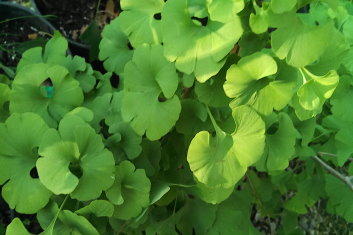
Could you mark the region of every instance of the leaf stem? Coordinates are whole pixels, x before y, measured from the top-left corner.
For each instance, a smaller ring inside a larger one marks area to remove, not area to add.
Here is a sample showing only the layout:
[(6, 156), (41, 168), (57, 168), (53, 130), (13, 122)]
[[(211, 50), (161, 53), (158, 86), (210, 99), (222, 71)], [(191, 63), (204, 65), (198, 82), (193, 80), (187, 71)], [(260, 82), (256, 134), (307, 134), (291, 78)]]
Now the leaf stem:
[(326, 170), (332, 175), (339, 179), (340, 180), (344, 183), (353, 191), (353, 184), (351, 180), (351, 177), (353, 176), (346, 176), (342, 174), (323, 161), (322, 159), (317, 156), (313, 156), (313, 159), (317, 162)]
[[(319, 156), (323, 156), (336, 157), (337, 159), (337, 154), (330, 153), (326, 152), (319, 152), (317, 153)], [(349, 158), (348, 161), (349, 159), (352, 163), (353, 159), (353, 158)]]
[(303, 84), (307, 83), (307, 81), (305, 75), (305, 71), (306, 71), (304, 67), (303, 68), (299, 68), (299, 70), (302, 76), (303, 80)]
[(217, 124), (208, 106), (206, 106), (207, 112), (211, 120), (213, 126), (217, 134), (221, 134), (223, 132), (219, 126)]
[(101, 2), (101, 0), (98, 0), (96, 11), (94, 19), (97, 20), (98, 12), (99, 14), (99, 9)]
[(69, 196), (69, 194), (67, 195), (66, 196), (60, 206), (60, 207), (57, 212), (55, 216), (51, 222), (42, 234), (43, 234), (43, 235), (47, 233), (47, 229), (50, 229), (53, 230), (50, 232), (48, 234), (53, 234), (52, 233), (52, 232), (53, 231), (57, 218), (58, 218), (61, 211), (62, 211), (63, 207), (67, 200)]
[(174, 183), (168, 183), (168, 186), (172, 186), (186, 188), (190, 188), (195, 186), (197, 185), (189, 185)]

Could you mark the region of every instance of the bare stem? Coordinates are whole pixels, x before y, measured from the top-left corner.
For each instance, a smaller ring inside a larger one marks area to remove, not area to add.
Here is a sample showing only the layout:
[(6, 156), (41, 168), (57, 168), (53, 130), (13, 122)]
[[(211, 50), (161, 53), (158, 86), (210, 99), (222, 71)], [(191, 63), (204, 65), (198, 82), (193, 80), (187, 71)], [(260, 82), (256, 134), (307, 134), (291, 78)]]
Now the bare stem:
[(326, 170), (332, 175), (334, 176), (340, 180), (344, 183), (353, 191), (353, 184), (351, 180), (351, 176), (347, 176), (343, 175), (339, 172), (326, 163), (320, 158), (317, 156), (313, 156), (314, 160), (317, 162)]
[[(334, 154), (326, 152), (318, 152), (317, 154), (320, 156), (326, 156), (333, 157), (337, 157), (337, 154)], [(352, 161), (353, 161), (353, 158), (350, 158), (347, 160)]]

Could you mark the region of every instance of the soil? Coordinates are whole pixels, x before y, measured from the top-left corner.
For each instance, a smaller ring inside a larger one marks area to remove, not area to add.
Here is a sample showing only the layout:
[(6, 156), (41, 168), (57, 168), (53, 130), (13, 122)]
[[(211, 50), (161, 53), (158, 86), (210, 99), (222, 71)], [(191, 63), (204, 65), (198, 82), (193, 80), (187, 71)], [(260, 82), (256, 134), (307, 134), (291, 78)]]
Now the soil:
[(21, 53), (22, 53), (27, 49), (31, 47), (43, 45), (45, 43), (44, 34), (41, 38), (41, 30), (36, 28), (26, 19), (19, 19), (13, 20), (7, 22), (1, 23), (0, 32), (0, 60), (5, 66), (12, 67), (16, 67), (17, 64), (21, 57)]
[(55, 27), (61, 31), (64, 36), (75, 41), (79, 41), (79, 37), (84, 31), (91, 22), (95, 19), (96, 15), (98, 17), (105, 13), (106, 13), (106, 7), (108, 2), (114, 2), (114, 10), (113, 15), (120, 10), (119, 0), (101, 0), (98, 8), (99, 0), (60, 0), (62, 1), (54, 0), (35, 0), (38, 9), (42, 15), (51, 15), (56, 16), (49, 19)]

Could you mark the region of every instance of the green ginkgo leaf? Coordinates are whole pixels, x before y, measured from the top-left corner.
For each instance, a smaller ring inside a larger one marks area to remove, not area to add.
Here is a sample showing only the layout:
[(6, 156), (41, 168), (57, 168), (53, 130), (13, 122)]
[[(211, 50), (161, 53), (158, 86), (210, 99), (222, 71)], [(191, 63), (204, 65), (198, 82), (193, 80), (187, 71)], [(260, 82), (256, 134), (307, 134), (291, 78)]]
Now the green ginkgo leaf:
[(247, 106), (241, 106), (233, 109), (233, 117), (237, 126), (235, 131), (232, 136), (234, 143), (234, 153), (237, 157), (240, 163), (244, 166), (250, 166), (257, 162), (261, 157), (263, 153), (265, 145), (265, 126), (264, 122), (259, 115), (255, 110)]
[(47, 204), (52, 193), (47, 189), (43, 185), (38, 178), (35, 167), (38, 156), (37, 150), (42, 140), (44, 134), (49, 128), (45, 123), (38, 115), (32, 113), (16, 114), (11, 115), (5, 122), (0, 124), (0, 184), (6, 183), (2, 189), (2, 196), (11, 208), (21, 213), (31, 214), (36, 212)]
[(337, 158), (338, 164), (339, 166), (343, 166), (344, 164), (349, 158), (353, 153), (352, 147), (351, 147), (353, 143), (353, 126), (351, 125), (345, 125), (344, 128), (340, 129), (335, 136), (335, 145), (337, 149)]
[(268, 10), (268, 4), (264, 3), (263, 2), (262, 7), (259, 7), (255, 1), (253, 1), (253, 5), (256, 14), (252, 13), (250, 14), (249, 21), (249, 25), (251, 29), (255, 34), (259, 34), (263, 33), (267, 31), (269, 26), (268, 23), (268, 13), (267, 8)]
[(222, 202), (228, 198), (232, 193), (234, 190), (234, 185), (228, 188), (225, 188), (221, 186), (214, 187), (210, 187), (197, 181), (197, 178), (196, 180), (197, 184), (195, 187), (196, 195), (202, 200), (208, 203), (213, 204), (218, 204)]
[(201, 131), (193, 138), (188, 151), (188, 160), (190, 167), (198, 181), (211, 187), (221, 186), (225, 188), (231, 187), (245, 174), (246, 168), (242, 166), (237, 158), (234, 154), (232, 147), (233, 147), (233, 140), (231, 135), (221, 132), (217, 133), (215, 138), (207, 131)]
[(287, 1), (279, 0), (271, 0), (270, 5), (271, 8), (273, 12), (278, 14), (292, 10), (296, 5), (297, 1), (298, 0), (285, 0)]
[[(60, 209), (55, 201), (51, 201), (45, 208), (38, 212), (37, 217), (39, 223), (44, 230), (40, 235), (60, 235), (64, 234), (91, 235), (99, 235), (99, 232), (97, 230), (90, 222), (87, 218), (69, 210), (62, 210), (61, 206)], [(101, 212), (105, 209), (101, 208)]]
[(25, 227), (20, 219), (16, 217), (11, 222), (7, 227), (6, 230), (6, 235), (32, 235), (32, 234), (28, 232), (28, 231)]
[(37, 167), (39, 176), (42, 183), (55, 194), (71, 194), (72, 198), (84, 201), (95, 199), (100, 196), (101, 192), (111, 186), (114, 181), (114, 159), (112, 153), (104, 147), (101, 136), (95, 133), (94, 129), (77, 116), (70, 115), (62, 119), (57, 130), (49, 129), (45, 134), (39, 148), (39, 152), (42, 157), (37, 162)]
[(162, 32), (166, 58), (171, 61), (175, 61), (177, 69), (187, 74), (194, 73), (198, 81), (204, 82), (217, 73), (225, 63), (225, 57), (231, 50), (242, 34), (243, 30), (239, 17), (235, 14), (241, 10), (243, 6), (243, 1), (223, 0), (196, 1), (188, 0), (168, 0), (162, 12)]
[(67, 234), (88, 235), (99, 235), (99, 233), (96, 229), (85, 217), (77, 215), (77, 214), (72, 212), (68, 210), (62, 210), (59, 215), (59, 219), (62, 224), (62, 226), (64, 229), (60, 231), (59, 228), (56, 234)]
[(88, 106), (95, 113), (94, 118), (91, 123), (93, 127), (94, 127), (98, 130), (102, 129), (101, 125), (102, 119), (109, 127), (108, 131), (111, 135), (107, 139), (106, 145), (110, 148), (116, 158), (120, 160), (123, 159), (133, 159), (137, 157), (141, 152), (140, 144), (142, 139), (141, 136), (136, 133), (130, 125), (129, 123), (124, 121), (121, 115), (121, 109), (123, 96), (123, 92), (115, 92), (113, 93), (107, 93), (101, 96), (96, 97)]
[(125, 64), (132, 58), (133, 52), (128, 46), (129, 42), (128, 38), (121, 30), (120, 26), (121, 22), (119, 17), (110, 22), (110, 24), (104, 27), (102, 34), (102, 39), (99, 46), (99, 59), (105, 62), (103, 64), (107, 71), (114, 72), (117, 74), (121, 74), (123, 72)]
[(232, 65), (228, 70), (226, 77), (226, 81), (224, 84), (224, 90), (227, 96), (234, 99), (229, 106), (234, 107), (245, 104), (249, 104), (259, 112), (264, 115), (268, 115), (272, 113), (273, 109), (280, 110), (284, 108), (290, 101), (294, 93), (297, 82), (296, 80), (297, 72), (292, 68), (283, 63), (279, 62), (279, 70), (277, 74), (278, 69), (276, 61), (270, 56), (262, 52), (257, 52), (251, 55), (247, 56), (240, 59), (237, 64)]
[(327, 174), (325, 177), (325, 190), (328, 196), (328, 211), (336, 214), (343, 217), (347, 222), (352, 223), (353, 221), (353, 206), (351, 202), (352, 195), (352, 191), (338, 179), (332, 176)]
[(324, 102), (331, 97), (339, 82), (339, 77), (336, 71), (332, 70), (327, 73), (326, 75), (322, 76), (317, 76), (313, 74), (309, 71), (305, 69), (301, 69), (302, 73), (302, 76), (304, 83), (297, 91), (298, 98), (298, 102), (293, 102), (297, 114), (299, 114), (301, 109), (311, 112), (312, 114), (310, 117), (308, 114), (308, 118), (312, 117), (321, 112)]
[(224, 66), (219, 72), (218, 74), (212, 77), (207, 81), (203, 83), (195, 82), (195, 93), (200, 102), (201, 102), (205, 104), (210, 107), (223, 107), (228, 106), (228, 105), (231, 100), (230, 98), (226, 96), (225, 91), (224, 93), (223, 85), (225, 81), (226, 74), (229, 67), (234, 64), (234, 56), (229, 56)]
[(151, 140), (157, 140), (168, 132), (175, 124), (179, 117), (181, 106), (179, 99), (175, 94), (178, 84), (178, 76), (176, 72), (174, 64), (166, 60), (163, 54), (163, 47), (159, 45), (150, 46), (146, 45), (136, 49), (132, 60), (126, 64), (124, 72), (124, 94), (121, 112), (124, 120), (130, 123), (131, 127), (140, 135), (146, 134), (147, 138)]
[(192, 99), (186, 99), (182, 100), (182, 109), (179, 120), (178, 121), (176, 125), (176, 130), (180, 133), (185, 134), (189, 134), (193, 135), (197, 132), (203, 130), (208, 127), (208, 123), (206, 123), (207, 117), (207, 111), (205, 108), (205, 106), (196, 100)]
[(147, 177), (144, 170), (140, 169), (135, 169), (135, 166), (131, 162), (127, 161), (123, 161), (116, 167), (115, 176), (115, 181), (113, 185), (106, 191), (106, 195), (109, 200), (115, 205), (114, 217), (121, 219), (126, 220), (130, 219), (138, 215), (142, 210), (149, 205), (149, 194), (151, 187), (150, 181)]
[(289, 161), (293, 156), (295, 152), (295, 148), (296, 140), (299, 136), (298, 132), (295, 128), (289, 116), (285, 113), (280, 113), (278, 116), (278, 130), (273, 134), (268, 134), (266, 139), (266, 143), (265, 152), (258, 164), (266, 170), (270, 172), (274, 172), (283, 170), (288, 167)]
[[(140, 145), (142, 140), (141, 136), (137, 135), (135, 132), (127, 122), (121, 122), (114, 124), (110, 125), (109, 130), (113, 137), (114, 138), (108, 137), (107, 144), (113, 152), (118, 159), (134, 159), (141, 153), (142, 149)], [(116, 139), (116, 135), (120, 136)]]
[(120, 5), (123, 11), (119, 16), (120, 23), (122, 31), (128, 36), (133, 46), (136, 47), (144, 43), (153, 44), (159, 44), (161, 41), (161, 12), (165, 3), (164, 4), (165, 0), (146, 0), (142, 1), (138, 0), (121, 0)]
[(229, 188), (235, 185), (245, 173), (247, 167), (258, 161), (263, 153), (265, 141), (265, 127), (264, 123), (258, 114), (254, 110), (247, 106), (241, 106), (233, 109), (233, 117), (236, 123), (237, 127), (234, 133), (228, 134), (222, 131), (213, 120), (214, 128), (215, 126), (216, 136), (212, 136), (209, 132), (205, 131), (198, 132), (192, 140), (189, 147), (187, 157), (190, 167), (194, 175), (199, 182), (209, 187), (218, 187)]
[(60, 65), (64, 67), (69, 71), (70, 75), (79, 81), (82, 88), (86, 93), (92, 90), (96, 82), (96, 80), (93, 74), (94, 72), (91, 65), (85, 62), (84, 58), (77, 56), (73, 57), (67, 53), (68, 49), (68, 43), (66, 39), (57, 31), (56, 31), (51, 39), (45, 45), (44, 52), (42, 47), (36, 47), (29, 49), (23, 53), (23, 55), (17, 66), (17, 72), (21, 70), (26, 67), (34, 65), (34, 64), (43, 63), (53, 66), (56, 65)]
[(19, 71), (26, 66), (41, 63), (47, 63), (53, 65), (62, 64), (66, 59), (66, 55), (68, 48), (68, 44), (67, 40), (63, 37), (61, 35), (57, 30), (52, 38), (47, 43), (45, 47), (44, 52), (42, 47), (35, 47), (28, 50), (24, 52), (22, 57), (17, 66), (17, 71)]
[(109, 201), (103, 200), (94, 200), (88, 205), (76, 211), (76, 213), (83, 215), (87, 215), (92, 214), (96, 216), (97, 217), (110, 217), (113, 215), (114, 211), (114, 206)]
[[(49, 126), (55, 127), (60, 119), (69, 111), (82, 104), (83, 100), (83, 93), (78, 81), (77, 81), (68, 74), (68, 70), (61, 66), (50, 66), (46, 64), (35, 64), (23, 68), (16, 76), (12, 85), (12, 90), (10, 94), (10, 112), (13, 113), (17, 112), (21, 113), (26, 112), (33, 112), (38, 114), (47, 122)], [(47, 87), (52, 87), (52, 89), (48, 91)]]
[(272, 49), (277, 56), (281, 59), (286, 58), (287, 63), (292, 66), (297, 67), (303, 67), (312, 63), (319, 59), (324, 52), (330, 40), (330, 36), (333, 32), (334, 28), (332, 22), (329, 22), (323, 25), (315, 26), (306, 25), (298, 19), (285, 26), (281, 27), (272, 33), (271, 40)]

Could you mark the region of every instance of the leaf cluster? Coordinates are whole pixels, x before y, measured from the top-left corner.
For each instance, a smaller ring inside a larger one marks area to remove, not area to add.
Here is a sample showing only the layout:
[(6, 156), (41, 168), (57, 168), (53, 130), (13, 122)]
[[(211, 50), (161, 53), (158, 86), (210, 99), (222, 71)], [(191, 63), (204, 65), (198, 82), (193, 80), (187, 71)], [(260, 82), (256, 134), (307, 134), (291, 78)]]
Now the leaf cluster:
[[(346, 0), (273, 0), (269, 1), (231, 0), (120, 0), (122, 13), (104, 28), (99, 48), (99, 57), (107, 73), (96, 71), (81, 57), (68, 55), (68, 42), (57, 32), (43, 48), (38, 47), (27, 50), (20, 61), (14, 79), (0, 75), (0, 172), (1, 195), (11, 209), (24, 214), (35, 214), (44, 235), (65, 234), (149, 234), (257, 234), (261, 232), (285, 234), (304, 234), (308, 228), (298, 224), (306, 214), (323, 205), (327, 213), (348, 223), (353, 223), (352, 191), (353, 117), (353, 42), (352, 38), (353, 2)], [(19, 218), (15, 218), (7, 228), (6, 235), (30, 234)], [(275, 226), (265, 227), (265, 221), (276, 221)], [(111, 84), (112, 77), (119, 79), (119, 86)], [(325, 231), (342, 234), (347, 231)]]

